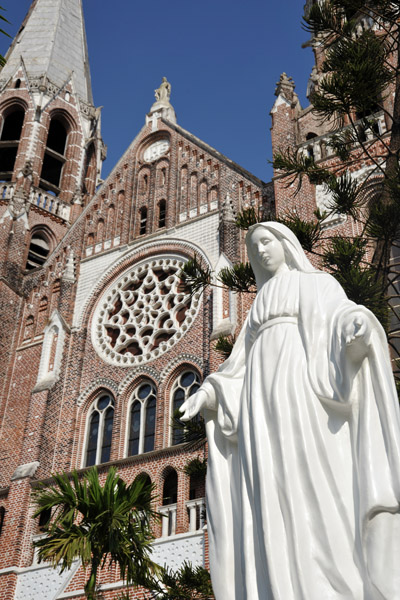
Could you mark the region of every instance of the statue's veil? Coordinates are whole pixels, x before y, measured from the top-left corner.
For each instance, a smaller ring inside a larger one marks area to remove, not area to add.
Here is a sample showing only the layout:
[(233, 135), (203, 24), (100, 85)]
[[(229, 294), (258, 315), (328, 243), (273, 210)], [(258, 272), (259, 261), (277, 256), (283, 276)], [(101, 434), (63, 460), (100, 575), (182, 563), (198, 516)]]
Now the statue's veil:
[(267, 281), (268, 276), (265, 270), (259, 262), (250, 243), (252, 235), (256, 228), (262, 227), (272, 233), (281, 243), (284, 250), (286, 262), (290, 270), (298, 270), (304, 272), (319, 272), (313, 266), (305, 254), (297, 238), (291, 230), (286, 226), (278, 222), (270, 221), (268, 222), (258, 223), (250, 227), (246, 236), (246, 244), (249, 259), (255, 275), (258, 289)]

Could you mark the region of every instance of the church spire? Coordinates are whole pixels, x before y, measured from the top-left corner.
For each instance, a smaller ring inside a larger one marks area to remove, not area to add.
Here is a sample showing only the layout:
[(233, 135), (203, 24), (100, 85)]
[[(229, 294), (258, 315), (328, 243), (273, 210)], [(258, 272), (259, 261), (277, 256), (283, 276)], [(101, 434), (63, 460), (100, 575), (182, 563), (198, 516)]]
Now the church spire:
[(6, 56), (7, 63), (0, 73), (0, 82), (4, 84), (15, 72), (23, 60), (29, 79), (36, 79), (42, 78), (59, 88), (65, 84), (72, 76), (76, 93), (80, 99), (89, 104), (93, 104), (85, 30), (82, 6), (82, 0), (33, 0), (27, 15)]

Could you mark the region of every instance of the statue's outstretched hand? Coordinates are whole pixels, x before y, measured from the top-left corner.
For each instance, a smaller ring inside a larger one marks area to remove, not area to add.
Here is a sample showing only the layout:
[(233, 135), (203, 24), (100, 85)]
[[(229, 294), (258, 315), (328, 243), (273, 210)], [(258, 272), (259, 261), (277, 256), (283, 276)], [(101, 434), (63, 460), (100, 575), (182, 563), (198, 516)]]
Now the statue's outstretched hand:
[(353, 313), (344, 325), (342, 334), (350, 357), (353, 361), (358, 362), (364, 358), (368, 352), (371, 334), (371, 323), (366, 315), (362, 313), (354, 315)]
[(180, 411), (183, 415), (179, 418), (183, 421), (188, 421), (197, 415), (202, 408), (207, 404), (208, 400), (208, 396), (206, 391), (200, 389), (199, 391), (191, 396), (180, 406)]

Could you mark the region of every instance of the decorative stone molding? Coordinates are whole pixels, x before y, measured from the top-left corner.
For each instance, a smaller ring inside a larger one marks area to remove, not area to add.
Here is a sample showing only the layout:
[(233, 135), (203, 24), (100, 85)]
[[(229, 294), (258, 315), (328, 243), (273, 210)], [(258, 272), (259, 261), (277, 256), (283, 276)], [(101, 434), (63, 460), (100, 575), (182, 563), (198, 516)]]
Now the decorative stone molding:
[(105, 292), (96, 310), (92, 325), (92, 342), (99, 356), (110, 364), (128, 367), (145, 363), (162, 355), (179, 341), (194, 321), (200, 305), (200, 293), (191, 294), (180, 273), (184, 263), (179, 255), (162, 255), (143, 261), (127, 270)]
[(66, 332), (68, 328), (58, 311), (55, 309), (48, 324), (44, 330), (44, 335), (41, 358), (39, 368), (37, 381), (33, 392), (36, 392), (51, 388), (59, 378), (62, 357)]
[(28, 477), (33, 477), (36, 471), (40, 464), (37, 460), (34, 462), (28, 463), (18, 466), (12, 475), (11, 480), (13, 481)]
[(196, 253), (205, 264), (211, 267), (212, 266), (204, 251), (197, 245), (186, 240), (166, 238), (145, 243), (127, 251), (105, 270), (102, 276), (91, 290), (85, 302), (79, 312), (79, 317), (74, 319), (74, 325), (79, 328), (83, 322), (86, 314), (90, 311), (93, 304), (103, 292), (104, 288), (112, 278), (128, 269), (135, 261), (143, 260), (143, 255), (148, 255), (148, 261), (157, 254), (158, 257), (164, 256), (169, 257), (171, 252), (182, 252), (183, 256), (179, 256), (180, 261)]
[(138, 379), (141, 375), (146, 376), (155, 381), (158, 385), (161, 383), (162, 379), (160, 372), (146, 365), (134, 367), (127, 376), (123, 379), (118, 388), (118, 392), (120, 395), (124, 394), (133, 382)]
[(116, 397), (118, 394), (118, 384), (111, 380), (107, 378), (97, 378), (79, 395), (76, 401), (77, 406), (81, 407), (96, 391), (102, 389), (100, 388), (105, 388), (112, 392)]
[(204, 367), (203, 361), (197, 356), (190, 354), (186, 353), (182, 353), (177, 357), (170, 361), (167, 365), (162, 371), (160, 375), (160, 380), (163, 381), (180, 366), (185, 364), (190, 365), (196, 365), (201, 373)]
[(153, 550), (152, 559), (159, 564), (163, 565), (165, 564), (174, 569), (180, 568), (185, 561), (191, 562), (193, 566), (204, 566), (204, 531), (197, 531), (199, 532), (182, 534), (163, 538), (156, 540), (153, 545)]

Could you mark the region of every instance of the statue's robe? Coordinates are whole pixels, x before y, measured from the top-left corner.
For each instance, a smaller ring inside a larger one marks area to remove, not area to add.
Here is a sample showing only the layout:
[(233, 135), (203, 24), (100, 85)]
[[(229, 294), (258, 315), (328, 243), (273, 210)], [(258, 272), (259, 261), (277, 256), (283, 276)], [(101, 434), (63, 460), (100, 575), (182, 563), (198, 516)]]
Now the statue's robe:
[[(394, 600), (400, 597), (400, 421), (398, 404), (384, 331), (370, 311), (349, 301), (334, 277), (318, 271), (308, 273), (292, 270), (273, 277), (259, 291), (231, 356), (202, 386), (209, 396), (208, 408), (204, 410), (209, 446), (207, 497), (211, 574), (216, 600)], [(370, 333), (365, 358), (358, 362), (349, 360), (349, 353), (362, 339), (347, 347), (343, 335), (344, 324), (354, 320), (358, 314), (367, 320)]]

